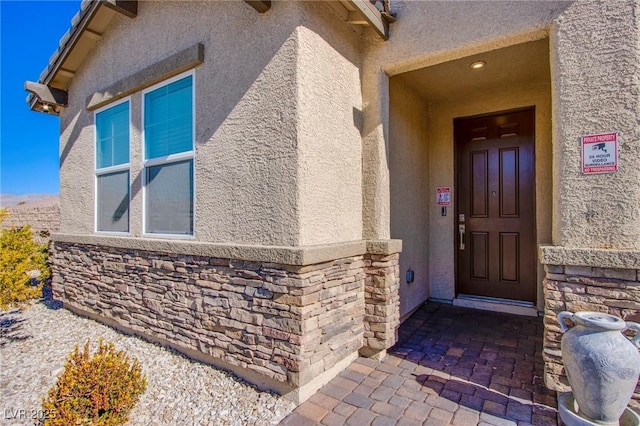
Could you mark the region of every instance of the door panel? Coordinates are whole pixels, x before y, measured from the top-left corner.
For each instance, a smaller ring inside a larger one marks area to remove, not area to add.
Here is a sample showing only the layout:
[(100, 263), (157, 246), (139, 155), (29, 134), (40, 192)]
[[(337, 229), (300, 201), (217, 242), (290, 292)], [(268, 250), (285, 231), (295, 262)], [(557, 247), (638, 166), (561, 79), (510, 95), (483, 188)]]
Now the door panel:
[(501, 272), (500, 277), (501, 281), (519, 282), (519, 266), (517, 261), (518, 257), (519, 241), (519, 233), (505, 233), (500, 233), (500, 255), (501, 265), (500, 270)]
[(487, 217), (488, 213), (488, 151), (481, 151), (479, 152), (472, 152), (472, 161), (471, 165), (473, 178), (471, 183), (472, 187), (472, 191), (471, 195), (472, 199), (472, 206), (471, 217)]
[(519, 185), (518, 162), (518, 147), (511, 149), (504, 149), (500, 150), (500, 217), (518, 217), (519, 197), (518, 191)]
[(489, 240), (487, 232), (472, 232), (471, 235), (472, 240), (471, 243), (471, 252), (473, 255), (472, 271), (471, 275), (473, 279), (480, 280), (487, 280), (489, 277), (488, 273), (489, 271), (489, 254), (488, 249), (489, 247), (488, 242)]
[(460, 225), (464, 225), (464, 234), (458, 227), (457, 244), (457, 293), (535, 302), (535, 239), (534, 130), (535, 114), (533, 108), (521, 111), (500, 113), (488, 116), (455, 120), (457, 168), (456, 186), (457, 190), (457, 216)]

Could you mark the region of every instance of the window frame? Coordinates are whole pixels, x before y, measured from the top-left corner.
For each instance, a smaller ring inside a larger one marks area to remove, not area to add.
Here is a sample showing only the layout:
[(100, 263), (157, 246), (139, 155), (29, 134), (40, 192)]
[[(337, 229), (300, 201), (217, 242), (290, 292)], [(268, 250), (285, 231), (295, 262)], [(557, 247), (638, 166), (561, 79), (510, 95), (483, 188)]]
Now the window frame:
[[(149, 87), (141, 91), (141, 159), (142, 191), (142, 236), (152, 238), (194, 240), (196, 237), (196, 171), (195, 154), (196, 90), (196, 74), (195, 69), (191, 69), (164, 80)], [(191, 150), (150, 159), (146, 159), (145, 108), (145, 97), (148, 93), (185, 78), (191, 76), (192, 107), (192, 131)], [(148, 231), (147, 214), (147, 193), (148, 187), (147, 176), (148, 168), (156, 166), (167, 165), (188, 160), (192, 161), (192, 173), (191, 177), (193, 185), (192, 203), (191, 207), (192, 211), (192, 230), (190, 234), (169, 234), (152, 232)]]
[[(131, 188), (131, 153), (132, 107), (131, 96), (127, 96), (97, 109), (93, 113), (93, 129), (94, 141), (93, 145), (94, 189), (94, 232), (97, 234), (125, 236), (131, 235), (131, 203), (132, 199)], [(97, 114), (118, 106), (124, 103), (128, 103), (128, 116), (127, 120), (129, 135), (128, 140), (129, 162), (107, 167), (98, 168), (98, 141)], [(127, 190), (128, 194), (128, 206), (127, 213), (128, 231), (104, 231), (99, 229), (99, 217), (98, 180), (100, 176), (111, 174), (127, 170), (128, 182)]]

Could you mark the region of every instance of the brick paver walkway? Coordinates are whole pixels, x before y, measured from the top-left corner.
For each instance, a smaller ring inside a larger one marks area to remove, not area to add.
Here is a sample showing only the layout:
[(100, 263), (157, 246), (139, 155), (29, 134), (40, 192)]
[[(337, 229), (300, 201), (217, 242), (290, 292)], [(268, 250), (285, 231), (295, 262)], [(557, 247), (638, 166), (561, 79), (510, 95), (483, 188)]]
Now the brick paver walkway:
[(557, 425), (556, 395), (543, 385), (542, 341), (543, 327), (541, 319), (467, 309), (429, 302), (402, 324), (399, 333), (399, 342), (382, 362), (361, 357), (286, 418), (282, 425), (429, 425)]

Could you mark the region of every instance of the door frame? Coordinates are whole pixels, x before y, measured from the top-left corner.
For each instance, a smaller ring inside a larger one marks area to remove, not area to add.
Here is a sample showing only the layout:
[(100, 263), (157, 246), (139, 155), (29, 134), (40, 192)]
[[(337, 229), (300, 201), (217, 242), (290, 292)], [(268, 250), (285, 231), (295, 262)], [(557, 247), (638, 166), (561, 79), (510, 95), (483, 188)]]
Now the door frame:
[[(453, 238), (454, 260), (454, 298), (457, 298), (459, 294), (459, 255), (458, 251), (459, 237), (458, 230), (459, 200), (459, 176), (458, 169), (459, 159), (457, 122), (464, 120), (482, 118), (505, 114), (527, 111), (531, 111), (534, 117), (533, 134), (533, 201), (532, 199), (534, 234), (534, 243), (537, 248), (538, 233), (536, 181), (537, 183), (536, 150), (536, 128), (537, 118), (535, 105), (530, 105), (516, 108), (494, 111), (467, 116), (455, 117), (453, 120), (453, 138), (454, 162), (453, 166), (454, 180), (454, 189), (455, 193), (454, 198), (455, 205), (454, 214)], [(534, 298), (537, 299), (538, 283), (537, 268), (533, 267), (536, 274), (534, 281)], [(536, 254), (538, 249), (534, 249), (534, 266), (538, 264), (538, 260)], [(497, 299), (491, 299), (495, 302), (506, 301), (508, 300), (496, 298)], [(534, 299), (533, 307), (538, 303)], [(513, 301), (516, 303), (523, 303), (520, 301)]]

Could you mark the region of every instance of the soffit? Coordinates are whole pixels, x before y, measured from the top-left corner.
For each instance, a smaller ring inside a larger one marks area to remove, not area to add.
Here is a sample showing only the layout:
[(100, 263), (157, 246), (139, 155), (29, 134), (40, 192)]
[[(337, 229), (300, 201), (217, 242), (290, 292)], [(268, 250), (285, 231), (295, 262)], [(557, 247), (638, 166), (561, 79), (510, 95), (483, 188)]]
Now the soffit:
[[(59, 46), (50, 59), (48, 65), (41, 74), (38, 83), (27, 82), (25, 88), (31, 92), (26, 101), (32, 110), (48, 112), (59, 114), (59, 107), (64, 107), (67, 103), (45, 102), (36, 93), (45, 93), (47, 98), (55, 99), (60, 98), (46, 91), (66, 91), (83, 61), (101, 38), (115, 15), (119, 13), (132, 18), (137, 16), (137, 0), (83, 0), (80, 11), (75, 15), (71, 22), (71, 27), (59, 42)], [(371, 0), (341, 0), (329, 2), (344, 20), (353, 25), (370, 26), (384, 38), (388, 39), (388, 24), (395, 20), (390, 14), (388, 0), (376, 0), (373, 4)], [(245, 0), (255, 8), (252, 3), (259, 3), (270, 4), (270, 2), (252, 2)]]
[(133, 1), (105, 0), (82, 1), (80, 10), (71, 21), (71, 27), (61, 39), (57, 50), (52, 56), (47, 67), (40, 76), (40, 82), (56, 88), (66, 90), (83, 61), (101, 38), (115, 15), (121, 13), (134, 18), (137, 12), (137, 2)]
[[(472, 94), (496, 89), (550, 82), (549, 52), (548, 39), (537, 40), (479, 54), (417, 70), (401, 74), (401, 78), (425, 100), (434, 101), (462, 100)], [(470, 65), (477, 61), (483, 61), (487, 64), (479, 70), (471, 69)]]
[[(59, 113), (59, 108), (66, 105), (66, 100), (64, 103), (43, 101), (43, 93), (47, 99), (52, 97), (47, 91), (54, 93), (65, 92), (82, 63), (100, 39), (116, 14), (122, 14), (133, 19), (137, 14), (137, 0), (83, 0), (79, 11), (71, 21), (71, 27), (60, 40), (58, 48), (51, 57), (47, 66), (40, 75), (39, 83), (27, 82), (24, 87), (31, 92), (26, 101), (32, 110), (55, 113)], [(53, 96), (53, 98), (60, 99), (60, 97)]]
[(70, 41), (71, 45), (67, 50), (61, 53), (56, 69), (52, 69), (52, 73), (49, 82), (50, 86), (66, 90), (85, 57), (87, 56), (101, 38), (112, 18), (115, 16), (116, 12), (107, 8), (101, 7), (96, 10), (84, 30)]
[[(51, 58), (47, 67), (40, 76), (40, 83), (66, 91), (71, 81), (85, 58), (101, 38), (114, 16), (118, 13), (122, 13), (130, 17), (135, 17), (137, 13), (137, 1), (105, 0), (86, 0), (82, 2), (80, 11), (73, 17), (71, 27), (61, 39), (58, 48)], [(330, 2), (345, 21), (353, 25), (370, 26), (384, 38), (387, 39), (388, 27), (388, 19), (392, 19), (388, 13), (381, 11), (369, 0), (342, 0)], [(379, 0), (382, 9), (388, 8), (388, 3)], [(389, 16), (385, 21), (384, 16)]]

